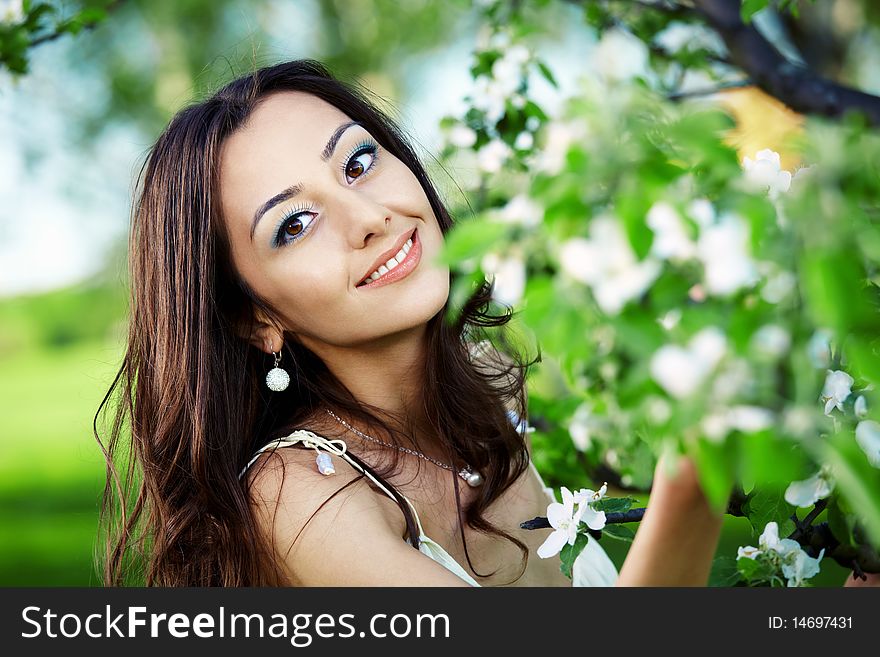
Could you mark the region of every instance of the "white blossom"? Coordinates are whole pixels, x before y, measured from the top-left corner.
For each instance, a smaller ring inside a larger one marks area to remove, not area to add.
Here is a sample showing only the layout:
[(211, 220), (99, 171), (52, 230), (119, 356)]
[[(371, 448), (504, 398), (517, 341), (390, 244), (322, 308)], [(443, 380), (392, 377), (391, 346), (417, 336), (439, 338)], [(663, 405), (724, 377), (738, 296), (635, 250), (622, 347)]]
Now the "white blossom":
[(516, 92), (521, 83), (523, 70), (522, 63), (516, 59), (505, 55), (494, 62), (492, 66), (492, 76), (502, 95), (507, 97)]
[(668, 331), (677, 326), (682, 316), (682, 312), (680, 308), (675, 308), (668, 311), (662, 316), (658, 320), (661, 326)]
[(835, 406), (838, 410), (843, 411), (843, 404), (851, 393), (851, 387), (855, 380), (846, 372), (839, 370), (827, 370), (827, 374), (822, 393), (822, 401), (825, 403), (824, 410), (825, 415), (829, 415)]
[(693, 200), (688, 206), (687, 210), (687, 214), (702, 228), (708, 227), (714, 223), (716, 215), (714, 207), (708, 199), (701, 198)]
[(652, 357), (650, 364), (650, 375), (671, 395), (680, 399), (688, 397), (695, 392), (715, 367), (726, 352), (726, 337), (717, 327), (706, 327), (694, 336), (687, 347), (675, 345), (665, 345), (659, 348)]
[(641, 296), (660, 273), (660, 262), (649, 257), (642, 261), (638, 260), (617, 219), (609, 216), (595, 218), (590, 225), (590, 239), (573, 238), (563, 243), (559, 256), (561, 267), (572, 278), (590, 286), (597, 303), (605, 314), (615, 315), (631, 300)]
[(575, 545), (581, 514), (587, 509), (587, 505), (578, 505), (575, 509), (575, 502), (573, 494), (565, 487), (561, 487), (562, 503), (554, 502), (547, 507), (547, 519), (554, 530), (537, 550), (538, 557), (547, 558), (557, 555), (566, 544)]
[(784, 494), (784, 499), (790, 504), (797, 507), (809, 507), (814, 505), (818, 500), (826, 498), (832, 493), (833, 486), (828, 473), (823, 469), (808, 479), (799, 481), (792, 482), (787, 488)]
[(514, 143), (514, 147), (518, 150), (526, 150), (531, 149), (534, 143), (534, 138), (531, 132), (523, 131), (516, 136)]
[(788, 191), (791, 185), (792, 174), (785, 170), (781, 169), (780, 158), (779, 154), (769, 149), (765, 149), (758, 152), (754, 160), (748, 157), (744, 157), (743, 164), (747, 184), (753, 188), (767, 191), (771, 198), (776, 198), (782, 193)]
[(783, 428), (785, 432), (797, 437), (804, 438), (814, 434), (816, 430), (815, 415), (811, 409), (801, 406), (790, 407), (784, 412), (783, 421)]
[(526, 279), (525, 265), (521, 257), (513, 254), (503, 258), (494, 253), (488, 253), (482, 258), (481, 265), (483, 272), (490, 276), (494, 277), (493, 298), (500, 303), (509, 306), (514, 306), (521, 301), (525, 289)]
[(509, 146), (499, 139), (493, 139), (478, 150), (477, 155), (478, 167), (484, 172), (489, 173), (496, 173), (500, 171), (505, 163), (510, 154), (510, 150)]
[(727, 339), (723, 331), (717, 327), (713, 326), (709, 326), (702, 329), (694, 335), (689, 343), (690, 350), (697, 356), (704, 361), (708, 369), (713, 369), (725, 354), (727, 349)]
[(854, 403), (854, 412), (856, 416), (860, 418), (864, 418), (867, 414), (867, 404), (866, 399), (863, 395), (859, 395), (856, 399)]
[(688, 235), (682, 220), (677, 211), (668, 203), (661, 201), (654, 203), (646, 215), (646, 223), (653, 232), (654, 236), (651, 248), (651, 253), (661, 259), (684, 260), (691, 258), (695, 255), (696, 249), (695, 245)]
[(880, 469), (880, 423), (872, 420), (862, 420), (857, 426), (855, 432), (855, 437), (858, 444), (865, 453), (871, 465)]
[(752, 546), (742, 546), (738, 547), (737, 554), (737, 559), (742, 558), (756, 559), (763, 551)]
[(681, 51), (692, 52), (700, 49), (704, 49), (717, 54), (722, 54), (726, 51), (723, 42), (715, 31), (711, 30), (700, 24), (677, 21), (672, 21), (658, 34), (654, 38), (655, 44), (670, 54), (675, 54)]
[(0, 24), (12, 25), (17, 24), (23, 21), (25, 17), (22, 0), (0, 0)]
[(784, 557), (782, 563), (782, 571), (787, 580), (787, 587), (799, 587), (807, 579), (811, 578), (820, 572), (820, 568), (819, 564), (824, 555), (825, 548), (822, 548), (817, 558), (812, 558), (808, 556), (806, 552), (801, 549), (794, 550)]
[(582, 489), (574, 493), (574, 501), (579, 504), (580, 520), (590, 528), (597, 531), (603, 529), (606, 523), (606, 515), (604, 511), (596, 510), (592, 505), (605, 497), (607, 490), (607, 482), (597, 492), (590, 489)]
[(821, 550), (817, 558), (810, 558), (797, 542), (791, 539), (780, 539), (778, 533), (778, 526), (776, 522), (768, 522), (759, 539), (759, 547), (747, 546), (738, 548), (737, 559), (743, 558), (756, 559), (760, 557), (769, 559), (776, 567), (781, 569), (783, 575), (787, 580), (787, 586), (792, 587), (801, 586), (805, 580), (815, 576), (820, 571), (819, 564), (824, 555), (824, 549)]
[(768, 409), (761, 407), (749, 405), (738, 405), (731, 407), (728, 411), (728, 422), (732, 428), (745, 433), (755, 433), (769, 428), (775, 423), (775, 416), (773, 412)]
[(493, 125), (497, 123), (505, 114), (505, 102), (508, 95), (502, 86), (498, 84), (490, 77), (486, 75), (480, 75), (474, 81), (474, 86), (471, 96), (471, 104), (477, 109), (482, 111), (486, 116), (486, 120)]
[(450, 131), (448, 137), (449, 143), (459, 148), (469, 148), (475, 144), (477, 139), (477, 135), (475, 131), (466, 125), (456, 124)]
[(580, 451), (586, 451), (592, 445), (591, 434), (591, 416), (590, 407), (585, 403), (578, 406), (568, 425), (568, 430), (574, 445)]
[(827, 368), (831, 363), (831, 346), (830, 342), (832, 335), (830, 331), (825, 329), (818, 329), (812, 336), (809, 341), (807, 347), (808, 357), (815, 368)]
[(717, 403), (725, 403), (742, 393), (754, 380), (754, 374), (748, 361), (742, 358), (731, 358), (716, 376), (712, 388), (712, 396)]
[(776, 522), (769, 522), (766, 526), (764, 531), (759, 539), (759, 549), (748, 546), (738, 549), (738, 558), (741, 556), (754, 559), (763, 554), (773, 555), (774, 561), (781, 567), (783, 574), (788, 580), (787, 584), (791, 587), (801, 585), (805, 579), (813, 576), (819, 572), (818, 565), (824, 554), (824, 548), (820, 553), (818, 558), (812, 559), (803, 551), (798, 543), (791, 539), (780, 539), (778, 533), (778, 526)]
[(598, 73), (608, 81), (625, 81), (644, 74), (647, 70), (648, 60), (648, 51), (644, 42), (630, 33), (623, 30), (614, 28), (606, 31), (603, 35), (593, 54), (593, 63)]
[(697, 242), (697, 255), (704, 267), (706, 287), (711, 294), (726, 295), (734, 292), (742, 287), (751, 285), (758, 280), (756, 266), (749, 254), (748, 242), (749, 238), (749, 229), (744, 220), (733, 214), (725, 214), (718, 222), (703, 228)]
[(493, 218), (504, 223), (519, 225), (527, 227), (534, 227), (540, 224), (543, 218), (544, 211), (542, 206), (524, 194), (518, 194), (508, 201), (506, 205), (498, 211), (493, 214)]
[(797, 280), (794, 274), (786, 270), (779, 270), (768, 276), (762, 288), (761, 293), (762, 298), (769, 303), (778, 304), (783, 300), (794, 290)]
[(586, 140), (589, 130), (583, 121), (572, 120), (570, 121), (554, 121), (548, 124), (544, 131), (544, 143), (538, 154), (535, 164), (536, 170), (550, 174), (557, 173), (563, 168), (567, 154), (571, 146), (576, 143), (582, 143)]
[(774, 324), (766, 324), (757, 330), (753, 335), (751, 339), (752, 348), (760, 355), (772, 359), (778, 359), (785, 355), (789, 350), (791, 343), (791, 339), (789, 331), (780, 325)]
[(672, 416), (672, 410), (671, 406), (667, 400), (657, 395), (650, 395), (645, 404), (646, 415), (648, 420), (655, 425), (661, 425), (666, 423)]
[(717, 410), (706, 415), (701, 422), (701, 427), (706, 437), (716, 441), (720, 441), (727, 436), (730, 431), (735, 430), (745, 433), (755, 433), (773, 426), (775, 419), (774, 413), (768, 409), (762, 407), (747, 405), (736, 405), (724, 410)]

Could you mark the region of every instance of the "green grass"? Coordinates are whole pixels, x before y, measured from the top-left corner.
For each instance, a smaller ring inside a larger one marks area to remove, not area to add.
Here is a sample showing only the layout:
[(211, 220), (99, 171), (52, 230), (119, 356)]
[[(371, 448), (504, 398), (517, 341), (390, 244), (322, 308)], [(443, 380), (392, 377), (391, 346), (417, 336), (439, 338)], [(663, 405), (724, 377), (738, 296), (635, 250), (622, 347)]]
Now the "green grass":
[(100, 493), (104, 478), (104, 459), (92, 433), (92, 418), (114, 374), (119, 356), (118, 352), (99, 343), (88, 343), (55, 350), (24, 350), (0, 359), (0, 395), (6, 411), (0, 415), (0, 585), (94, 585), (96, 580), (92, 563)]

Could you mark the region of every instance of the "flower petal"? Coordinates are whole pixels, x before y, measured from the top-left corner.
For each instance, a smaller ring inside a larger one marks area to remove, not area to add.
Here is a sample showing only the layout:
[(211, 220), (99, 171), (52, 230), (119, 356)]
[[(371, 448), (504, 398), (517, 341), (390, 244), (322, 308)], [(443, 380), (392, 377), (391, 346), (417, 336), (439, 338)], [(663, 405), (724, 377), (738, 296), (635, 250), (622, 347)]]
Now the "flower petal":
[(737, 559), (744, 558), (755, 559), (758, 555), (762, 554), (762, 551), (752, 546), (746, 546), (742, 547), (738, 547), (737, 554)]
[(828, 497), (831, 493), (832, 488), (826, 477), (820, 472), (806, 480), (792, 482), (785, 491), (784, 498), (790, 504), (797, 507), (808, 507), (813, 505), (819, 500)]
[(558, 502), (554, 502), (547, 506), (547, 518), (551, 526), (555, 529), (559, 529), (563, 523), (571, 518), (570, 513), (566, 510), (564, 505)]
[(862, 420), (857, 426), (855, 432), (856, 441), (864, 452), (872, 466), (880, 468), (880, 423), (872, 420)]
[(595, 511), (592, 507), (586, 506), (581, 519), (590, 529), (597, 530), (601, 530), (606, 525), (606, 515), (604, 511)]
[(567, 533), (563, 530), (556, 530), (550, 534), (541, 546), (537, 549), (537, 553), (540, 558), (549, 558), (559, 553), (562, 548), (566, 543), (568, 539)]

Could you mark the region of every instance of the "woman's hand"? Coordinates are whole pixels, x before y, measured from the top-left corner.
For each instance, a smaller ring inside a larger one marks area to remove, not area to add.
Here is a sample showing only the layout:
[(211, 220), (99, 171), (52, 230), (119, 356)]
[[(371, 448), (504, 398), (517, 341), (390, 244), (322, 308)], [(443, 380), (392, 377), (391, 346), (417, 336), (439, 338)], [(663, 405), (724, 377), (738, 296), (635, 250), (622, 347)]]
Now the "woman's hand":
[(872, 573), (865, 573), (867, 580), (863, 580), (860, 578), (854, 578), (851, 572), (847, 577), (843, 587), (880, 587), (880, 574)]
[[(689, 458), (679, 456), (673, 464), (670, 457), (662, 456), (657, 465), (649, 502), (634, 541), (620, 572), (616, 586), (706, 586), (720, 535), (724, 512), (711, 509), (699, 483), (695, 466)], [(677, 467), (673, 473), (668, 467), (672, 465)]]

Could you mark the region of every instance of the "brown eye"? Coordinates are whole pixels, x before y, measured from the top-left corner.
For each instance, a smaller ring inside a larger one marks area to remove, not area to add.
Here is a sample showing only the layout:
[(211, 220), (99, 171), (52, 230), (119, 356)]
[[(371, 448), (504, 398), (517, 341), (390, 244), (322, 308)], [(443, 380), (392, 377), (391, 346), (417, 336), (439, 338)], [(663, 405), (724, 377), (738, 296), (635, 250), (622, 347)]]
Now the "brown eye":
[(347, 168), (346, 172), (349, 177), (355, 178), (359, 176), (364, 172), (365, 168), (363, 164), (358, 160), (355, 159), (350, 162)]
[(281, 221), (278, 227), (273, 243), (274, 246), (279, 247), (292, 242), (304, 236), (310, 229), (316, 217), (315, 212), (300, 211), (295, 214), (289, 216)]
[(347, 179), (356, 179), (362, 176), (371, 168), (374, 163), (376, 158), (375, 149), (371, 147), (367, 150), (363, 150), (359, 152), (353, 157), (349, 159), (345, 167), (345, 174)]
[(285, 225), (284, 231), (287, 236), (294, 237), (301, 233), (304, 227), (301, 220), (297, 217), (289, 220)]

